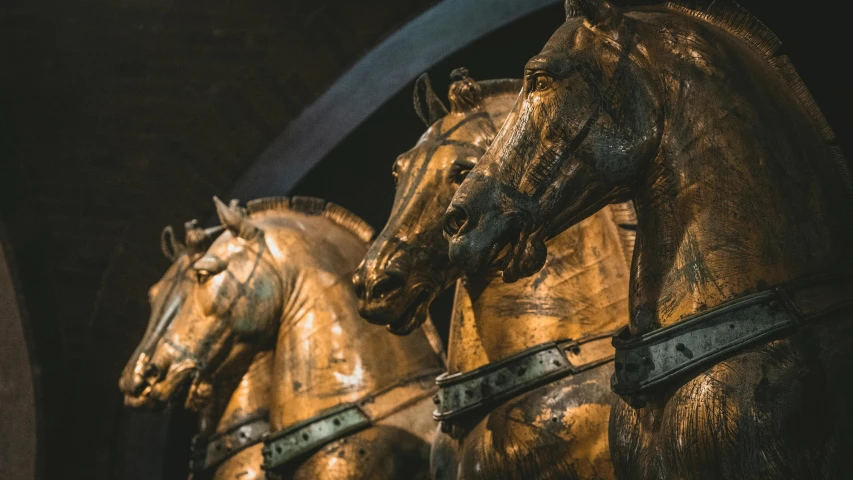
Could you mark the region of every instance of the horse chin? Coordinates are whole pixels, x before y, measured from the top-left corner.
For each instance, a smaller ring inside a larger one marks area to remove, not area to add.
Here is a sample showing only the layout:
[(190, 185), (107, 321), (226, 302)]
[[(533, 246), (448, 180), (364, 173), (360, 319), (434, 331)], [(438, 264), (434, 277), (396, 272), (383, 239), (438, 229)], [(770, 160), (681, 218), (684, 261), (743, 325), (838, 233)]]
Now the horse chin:
[(429, 315), (429, 308), (436, 295), (436, 289), (430, 286), (423, 286), (412, 289), (416, 294), (412, 301), (403, 313), (393, 322), (387, 325), (388, 331), (394, 334), (403, 336), (409, 334), (424, 323)]
[(146, 401), (154, 410), (170, 410), (177, 404), (188, 405), (191, 389), (199, 374), (198, 368), (189, 361), (179, 367), (170, 371), (165, 378), (147, 387), (139, 397), (147, 397)]
[(510, 226), (506, 221), (503, 225), (490, 231), (473, 231), (466, 234), (458, 235), (450, 239), (449, 254), (451, 262), (457, 265), (464, 271), (470, 274), (476, 274), (495, 267), (502, 268), (507, 262), (513, 248), (518, 241), (521, 230)]
[(502, 280), (507, 283), (513, 283), (519, 280), (533, 275), (542, 269), (547, 259), (547, 248), (544, 242), (543, 230), (539, 229), (529, 234), (521, 232), (516, 241), (510, 245), (508, 257), (503, 263), (502, 270)]
[(213, 397), (213, 385), (208, 381), (200, 380), (200, 376), (196, 376), (191, 385), (185, 399), (184, 406), (186, 409), (198, 412), (208, 405), (209, 405)]

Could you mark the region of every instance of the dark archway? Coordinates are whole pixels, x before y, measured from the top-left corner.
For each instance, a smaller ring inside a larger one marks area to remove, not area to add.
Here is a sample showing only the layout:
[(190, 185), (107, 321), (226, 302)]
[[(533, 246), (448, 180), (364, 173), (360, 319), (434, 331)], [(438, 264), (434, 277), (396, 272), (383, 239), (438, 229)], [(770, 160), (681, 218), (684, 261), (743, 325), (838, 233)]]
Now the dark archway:
[(239, 179), (230, 193), (233, 198), (252, 198), (280, 194), (288, 191), (342, 140), (402, 88), (412, 82), (418, 75), (464, 47), (503, 26), (550, 5), (563, 3), (559, 0), (480, 0), (475, 2), (444, 1), (431, 8), (395, 32), (364, 56), (288, 126)]
[(28, 336), (27, 316), (18, 290), (14, 265), (6, 248), (5, 231), (0, 225), (0, 407), (0, 473), (0, 478), (28, 480), (42, 477), (38, 453), (39, 431), (37, 373), (38, 369)]

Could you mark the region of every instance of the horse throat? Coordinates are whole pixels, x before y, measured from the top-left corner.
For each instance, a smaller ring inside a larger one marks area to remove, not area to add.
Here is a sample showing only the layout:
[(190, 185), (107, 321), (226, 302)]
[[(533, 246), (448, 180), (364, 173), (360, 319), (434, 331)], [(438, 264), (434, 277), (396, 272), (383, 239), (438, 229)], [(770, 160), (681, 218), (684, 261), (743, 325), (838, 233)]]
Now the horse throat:
[(213, 398), (210, 405), (200, 414), (200, 433), (204, 436), (226, 431), (248, 419), (268, 413), (272, 380), (272, 351), (267, 350), (257, 353), (245, 373), (238, 379), (235, 386), (234, 379), (217, 379), (213, 386)]
[(533, 276), (508, 285), (496, 274), (473, 276), (458, 282), (452, 319), (448, 352), (448, 370), (451, 374), (469, 371), (489, 363), (498, 361), (531, 347), (551, 341), (579, 339), (615, 330), (627, 323), (628, 267), (617, 226), (608, 207), (551, 240), (548, 246), (549, 256), (544, 268)]

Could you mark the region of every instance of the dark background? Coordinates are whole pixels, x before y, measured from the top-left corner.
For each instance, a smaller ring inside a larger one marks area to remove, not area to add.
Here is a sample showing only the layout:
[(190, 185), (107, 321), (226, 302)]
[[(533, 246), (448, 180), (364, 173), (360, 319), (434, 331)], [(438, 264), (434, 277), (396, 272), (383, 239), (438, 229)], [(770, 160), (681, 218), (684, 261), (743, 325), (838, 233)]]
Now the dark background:
[[(0, 8), (0, 215), (26, 319), (39, 403), (39, 462), (43, 479), (185, 478), (186, 451), (194, 419), (187, 413), (164, 417), (122, 409), (116, 382), (120, 371), (142, 333), (148, 314), (145, 291), (169, 265), (159, 252), (158, 235), (164, 224), (180, 225), (189, 218), (210, 218), (212, 194), (226, 195), (235, 180), (285, 126), (370, 48), (435, 2), (393, 0), (282, 2), (267, 0), (166, 2), (162, 0), (69, 0), (34, 4), (5, 2)], [(384, 224), (394, 195), (390, 169), (395, 156), (411, 147), (425, 128), (411, 108), (411, 86), (407, 86), (353, 132), (289, 193), (323, 197), (353, 210), (379, 230)], [(741, 1), (783, 40), (782, 53), (789, 55), (850, 156), (851, 113), (849, 20), (834, 2), (783, 3)], [(450, 69), (465, 65), (476, 79), (514, 77), (562, 21), (562, 7), (555, 6), (510, 25), (458, 52), (430, 69), (436, 91), (445, 94)]]

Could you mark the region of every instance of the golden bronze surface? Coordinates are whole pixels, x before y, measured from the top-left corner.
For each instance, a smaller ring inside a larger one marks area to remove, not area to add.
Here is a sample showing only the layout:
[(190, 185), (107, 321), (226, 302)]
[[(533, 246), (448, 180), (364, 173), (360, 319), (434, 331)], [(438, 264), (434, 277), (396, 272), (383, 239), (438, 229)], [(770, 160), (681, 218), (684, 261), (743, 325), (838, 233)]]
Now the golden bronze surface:
[[(473, 272), (488, 267), (498, 258), (507, 282), (536, 274), (545, 259), (545, 240), (584, 220), (610, 202), (634, 199), (639, 221), (632, 274), (629, 336), (638, 336), (681, 324), (701, 312), (788, 281), (851, 268), (851, 176), (831, 130), (787, 58), (776, 54), (780, 44), (774, 34), (733, 2), (677, 4), (621, 10), (606, 0), (567, 1), (568, 17), (540, 52), (527, 63), (522, 95), (492, 144), (457, 191), (444, 220), (451, 259)], [(850, 308), (842, 308), (821, 321), (749, 346), (673, 380), (659, 390), (617, 402), (611, 421), (611, 453), (621, 478), (850, 478), (853, 418), (850, 410), (853, 333)], [(820, 301), (826, 307), (852, 293), (848, 291)], [(755, 316), (740, 319), (745, 325), (756, 322)]]
[[(330, 407), (352, 401), (418, 373), (442, 366), (421, 330), (408, 337), (388, 337), (384, 330), (367, 324), (359, 317), (350, 279), (358, 260), (364, 256), (372, 229), (348, 211), (317, 198), (266, 198), (249, 202), (248, 210), (215, 202), (225, 230), (202, 256), (193, 259), (189, 275), (194, 280), (183, 304), (154, 348), (149, 362), (159, 374), (149, 380), (149, 396), (165, 401), (179, 394), (181, 386), (191, 383), (186, 403), (198, 407), (211, 400), (211, 381), (228, 372), (245, 372), (263, 359), (272, 369), (267, 406), (272, 433), (312, 417)], [(427, 470), (428, 445), (434, 434), (434, 425), (428, 416), (429, 399), (405, 408), (364, 431), (338, 440), (341, 444), (365, 442), (355, 451), (325, 447), (314, 453), (290, 473), (296, 478), (362, 478), (364, 471), (396, 471), (390, 478), (410, 478)], [(405, 471), (396, 464), (406, 458)], [(381, 448), (385, 450), (368, 452), (366, 448)]]
[[(368, 252), (354, 278), (362, 314), (372, 322), (388, 325), (392, 331), (405, 334), (425, 319), (430, 302), (443, 290), (457, 284), (449, 341), (447, 371), (451, 374), (471, 371), (548, 341), (580, 338), (612, 330), (627, 324), (628, 270), (622, 237), (610, 211), (605, 209), (553, 240), (546, 267), (535, 277), (506, 285), (495, 271), (461, 277), (460, 267), (446, 259), (447, 244), (442, 235), (443, 214), (460, 182), (484, 153), (516, 99), (522, 83), (517, 80), (474, 81), (459, 69), (449, 92), (451, 107), (448, 113), (423, 76), (416, 86), (415, 107), (429, 127), (414, 148), (399, 156), (393, 167), (398, 189), (390, 219)], [(431, 468), (434, 479), (614, 478), (607, 438), (607, 425), (612, 397), (609, 388), (613, 362), (546, 384), (495, 406), (474, 411), (453, 425), (453, 434), (439, 433), (433, 445)], [(630, 205), (619, 211), (623, 222), (630, 218)], [(631, 249), (632, 232), (625, 231), (625, 245)]]
[[(155, 387), (160, 373), (151, 360), (165, 333), (170, 330), (178, 311), (182, 309), (196, 282), (196, 276), (191, 266), (203, 253), (212, 240), (223, 229), (219, 228), (204, 230), (197, 227), (193, 221), (187, 224), (187, 236), (185, 244), (176, 240), (171, 228), (164, 229), (161, 246), (164, 252), (173, 262), (165, 274), (149, 291), (151, 314), (145, 335), (123, 371), (119, 384), (127, 406), (155, 408), (162, 407), (178, 399), (180, 392)], [(269, 401), (272, 360), (271, 352), (267, 350), (258, 353), (246, 370), (216, 376), (206, 383), (195, 383), (192, 404), (185, 405), (199, 410), (199, 434), (201, 439), (226, 431), (248, 418), (258, 415), (265, 415)], [(215, 468), (211, 475), (214, 480), (259, 479), (265, 478), (260, 468), (262, 461), (260, 449), (262, 445), (258, 444), (237, 453)]]

